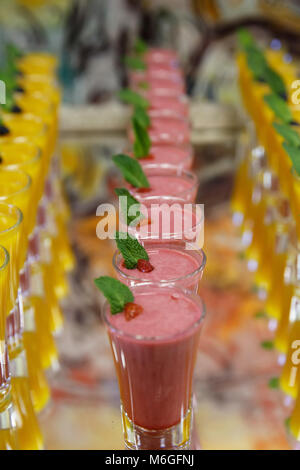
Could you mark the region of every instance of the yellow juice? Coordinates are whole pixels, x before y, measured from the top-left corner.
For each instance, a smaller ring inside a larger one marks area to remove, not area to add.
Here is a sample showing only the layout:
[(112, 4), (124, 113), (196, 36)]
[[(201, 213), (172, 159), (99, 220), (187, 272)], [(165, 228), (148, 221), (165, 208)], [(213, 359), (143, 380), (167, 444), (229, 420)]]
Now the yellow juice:
[(7, 312), (9, 313), (15, 304), (19, 284), (20, 260), (20, 244), (23, 216), (21, 211), (17, 207), (8, 204), (0, 203), (0, 244), (6, 248), (10, 256), (10, 260), (8, 273), (9, 283), (9, 291), (7, 297)]
[(290, 418), (290, 430), (293, 436), (299, 441), (300, 441), (300, 395), (298, 392), (298, 394), (293, 411)]
[(295, 345), (300, 342), (300, 322), (298, 310), (300, 310), (300, 305), (299, 296), (300, 292), (298, 289), (295, 294), (292, 298), (289, 319), (290, 327), (289, 325), (288, 346), (286, 357), (286, 361), (283, 368), (280, 378), (280, 384), (281, 388), (286, 394), (296, 398), (299, 390), (299, 377), (300, 373), (298, 369), (297, 365), (295, 361)]
[(21, 170), (26, 172), (31, 178), (31, 187), (30, 210), (27, 216), (28, 226), (29, 227), (28, 234), (32, 233), (36, 223), (37, 207), (44, 187), (43, 180), (43, 171), (41, 158), (42, 156), (41, 152), (37, 146), (24, 137), (14, 138), (0, 139), (0, 152), (2, 160), (1, 168), (12, 170)]
[(12, 392), (13, 402), (15, 406), (15, 414), (18, 444), (21, 450), (43, 450), (43, 438), (38, 423), (33, 407), (30, 394), (30, 390), (28, 377), (25, 375), (16, 377), (12, 377)]
[(3, 115), (4, 123), (10, 131), (9, 137), (24, 137), (28, 139), (40, 149), (42, 153), (42, 157), (44, 177), (48, 171), (50, 156), (50, 145), (47, 125), (37, 116), (28, 113), (14, 114), (7, 113)]
[(55, 56), (45, 53), (30, 53), (25, 55), (25, 56), (18, 60), (18, 68), (25, 74), (33, 74), (51, 76), (55, 76), (58, 63), (57, 59)]
[(27, 297), (24, 302), (24, 323), (23, 342), (26, 353), (28, 365), (28, 376), (32, 401), (35, 412), (38, 413), (48, 404), (51, 394), (50, 390), (42, 365), (40, 356), (39, 345), (40, 344), (36, 324), (36, 320), (38, 313)]
[(20, 209), (23, 215), (23, 219), (19, 250), (20, 250), (20, 269), (22, 268), (25, 262), (27, 252), (29, 231), (30, 229), (29, 224), (28, 211), (31, 201), (30, 194), (31, 186), (31, 178), (27, 174), (20, 170), (9, 170), (0, 168), (0, 202), (15, 205)]

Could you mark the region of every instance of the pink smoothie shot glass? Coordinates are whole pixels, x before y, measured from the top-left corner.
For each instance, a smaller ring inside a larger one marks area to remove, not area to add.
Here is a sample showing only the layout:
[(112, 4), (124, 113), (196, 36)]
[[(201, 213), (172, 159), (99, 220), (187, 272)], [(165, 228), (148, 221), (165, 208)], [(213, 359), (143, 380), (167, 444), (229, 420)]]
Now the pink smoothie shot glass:
[(160, 96), (152, 94), (146, 98), (149, 100), (149, 109), (148, 111), (151, 118), (158, 117), (167, 116), (171, 116), (184, 118), (188, 119), (189, 115), (189, 106), (187, 97), (183, 95), (176, 97)]
[(144, 199), (143, 203), (137, 207), (138, 212), (142, 212), (143, 217), (142, 221), (138, 216), (128, 227), (121, 216), (119, 226), (120, 231), (127, 233), (137, 238), (141, 244), (146, 245), (146, 243), (167, 243), (178, 244), (180, 249), (184, 242), (186, 249), (198, 250), (202, 248), (204, 243), (204, 210), (202, 205), (186, 203), (184, 199), (169, 196), (165, 196), (158, 198), (150, 196)]
[(149, 158), (139, 159), (139, 163), (144, 167), (150, 163), (158, 165), (172, 165), (186, 170), (190, 170), (193, 166), (194, 156), (192, 146), (188, 145), (181, 146), (165, 145), (155, 145), (151, 147), (149, 154), (150, 156)]
[[(132, 287), (135, 303), (143, 307), (141, 314), (128, 322), (123, 314), (111, 315), (107, 303), (104, 308), (104, 317), (108, 332), (120, 389), (125, 441), (128, 448), (144, 449), (175, 448), (176, 433), (170, 433), (170, 427), (178, 426), (178, 432), (183, 429), (190, 429), (190, 422), (193, 374), (204, 316), (204, 306), (201, 298), (174, 287), (162, 287), (154, 285)], [(180, 445), (187, 449), (190, 439), (190, 432), (188, 432), (184, 443), (180, 437)]]
[(172, 69), (176, 69), (180, 67), (178, 56), (176, 52), (170, 49), (162, 48), (151, 48), (146, 52), (144, 56), (144, 60), (147, 66), (156, 65), (163, 67)]
[[(156, 117), (151, 119), (151, 124), (148, 130), (149, 135), (152, 145), (184, 145), (190, 143), (190, 135), (189, 126), (187, 120), (168, 117)], [(128, 135), (130, 142), (134, 142), (134, 135), (132, 127), (130, 126)]]
[(159, 79), (148, 82), (148, 86), (145, 90), (139, 86), (135, 86), (132, 88), (150, 101), (152, 100), (152, 97), (165, 97), (176, 98), (185, 95), (185, 87), (183, 83), (167, 80)]
[(144, 171), (148, 179), (151, 188), (138, 188), (128, 185), (129, 190), (131, 193), (139, 202), (144, 203), (145, 199), (149, 200), (149, 197), (156, 198), (163, 196), (174, 196), (174, 198), (179, 198), (188, 203), (192, 203), (195, 202), (198, 188), (198, 178), (194, 173), (172, 165), (157, 165), (148, 163), (148, 164), (143, 166)]
[(119, 251), (116, 251), (113, 258), (113, 265), (119, 280), (130, 287), (143, 282), (151, 282), (178, 286), (192, 292), (197, 293), (198, 289), (198, 285), (202, 277), (204, 268), (206, 263), (206, 257), (203, 250), (186, 250), (185, 243), (152, 243), (150, 241), (143, 244), (149, 257), (149, 261), (154, 269), (147, 273), (142, 272), (136, 268), (134, 269), (127, 269), (124, 263), (124, 259)]
[(182, 72), (178, 69), (173, 69), (167, 70), (162, 68), (158, 65), (154, 65), (149, 67), (144, 71), (131, 71), (129, 75), (129, 81), (132, 87), (140, 87), (141, 84), (146, 83), (152, 87), (154, 82), (158, 80), (162, 80), (165, 82), (172, 82), (182, 86), (184, 90), (185, 84)]

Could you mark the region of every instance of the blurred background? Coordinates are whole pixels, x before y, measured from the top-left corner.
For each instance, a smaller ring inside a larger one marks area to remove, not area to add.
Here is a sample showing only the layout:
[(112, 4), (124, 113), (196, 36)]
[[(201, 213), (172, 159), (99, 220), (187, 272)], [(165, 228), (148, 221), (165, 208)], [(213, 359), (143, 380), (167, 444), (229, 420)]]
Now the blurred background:
[(196, 156), (194, 169), (200, 178), (198, 201), (205, 204), (205, 248), (209, 262), (200, 290), (207, 304), (208, 316), (196, 374), (197, 409), (195, 427), (196, 439), (204, 449), (285, 449), (292, 446), (287, 437), (285, 423), (287, 413), (281, 393), (270, 386), (270, 379), (278, 375), (277, 357), (274, 352), (260, 347), (270, 336), (267, 323), (258, 315), (263, 306), (254, 289), (251, 276), (245, 268), (245, 262), (240, 254), (240, 242), (231, 221), (229, 202), (245, 122), (237, 84), (236, 53), (236, 30), (242, 26), (249, 26), (254, 35), (267, 46), (274, 40), (283, 41), (296, 61), (300, 50), (300, 6), (298, 1), (252, 0), (0, 0), (0, 58), (2, 45), (9, 40), (25, 51), (45, 50), (59, 56), (59, 81), (64, 95), (60, 115), (60, 138), (57, 150), (61, 158), (65, 192), (71, 207), (72, 215), (69, 231), (77, 262), (75, 270), (69, 275), (70, 290), (62, 305), (66, 321), (64, 330), (57, 340), (60, 353), (60, 369), (51, 375), (52, 401), (40, 417), (46, 447), (50, 449), (121, 449), (123, 445), (120, 419), (118, 390), (108, 344), (100, 317), (100, 302), (92, 283), (93, 278), (103, 274), (112, 275), (111, 259), (114, 247), (110, 241), (101, 241), (96, 238), (96, 208), (100, 203), (111, 199), (115, 175), (110, 156), (125, 147), (128, 110), (116, 99), (116, 92), (128, 83), (123, 58), (129, 50), (138, 35), (152, 45), (172, 47), (178, 51), (184, 72), (190, 103), (192, 138)]

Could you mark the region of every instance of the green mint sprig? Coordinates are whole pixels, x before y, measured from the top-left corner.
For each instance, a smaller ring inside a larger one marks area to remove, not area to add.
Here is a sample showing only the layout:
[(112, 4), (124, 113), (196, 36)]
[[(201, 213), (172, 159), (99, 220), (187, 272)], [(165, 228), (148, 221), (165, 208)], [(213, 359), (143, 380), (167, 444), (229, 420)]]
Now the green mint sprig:
[(292, 113), (290, 109), (284, 100), (276, 94), (272, 93), (264, 96), (264, 100), (272, 110), (277, 118), (284, 123), (291, 123), (293, 119)]
[(264, 349), (269, 350), (273, 350), (274, 348), (274, 343), (271, 341), (264, 341), (262, 342), (261, 343), (261, 347)]
[(124, 61), (125, 65), (131, 70), (144, 71), (146, 70), (146, 65), (142, 58), (137, 56), (125, 56)]
[(147, 52), (148, 48), (148, 46), (145, 41), (138, 37), (134, 45), (134, 52), (138, 55), (143, 55)]
[(269, 388), (274, 389), (278, 389), (279, 387), (279, 378), (277, 377), (273, 377), (269, 380), (268, 384)]
[(117, 232), (115, 237), (117, 246), (124, 260), (127, 269), (135, 269), (139, 260), (141, 259), (149, 261), (149, 257), (146, 251), (143, 246), (139, 243), (137, 239), (126, 233)]
[(126, 304), (134, 301), (134, 297), (130, 289), (125, 285), (119, 281), (111, 277), (106, 276), (102, 276), (94, 280), (94, 282), (97, 287), (103, 294), (108, 301), (110, 305), (111, 313), (113, 315), (122, 312), (124, 309)]
[(139, 124), (145, 128), (151, 127), (150, 126), (150, 118), (146, 108), (145, 107), (137, 106), (136, 105), (132, 118), (133, 119), (140, 123)]
[(150, 186), (149, 182), (139, 162), (135, 159), (123, 154), (119, 154), (112, 157), (115, 164), (120, 170), (125, 180), (130, 184), (135, 187), (140, 188), (149, 188)]
[(148, 108), (149, 106), (149, 101), (136, 92), (130, 89), (126, 88), (125, 88), (121, 90), (120, 90), (118, 94), (120, 100), (135, 107)]
[(278, 133), (284, 138), (287, 144), (296, 147), (300, 147), (300, 134), (293, 129), (290, 125), (283, 123), (273, 122), (273, 126)]
[(120, 205), (120, 209), (124, 220), (127, 226), (136, 226), (141, 220), (145, 218), (143, 214), (138, 210), (137, 210), (135, 215), (129, 215), (130, 210), (132, 206), (136, 206), (136, 209), (140, 208), (140, 204), (130, 193), (127, 189), (123, 188), (115, 188), (115, 192), (119, 197)]
[(283, 145), (284, 150), (286, 151), (292, 162), (293, 166), (293, 167), (298, 175), (300, 175), (300, 148), (294, 146), (289, 144), (286, 142), (284, 142)]
[(151, 145), (151, 141), (147, 130), (143, 125), (141, 125), (139, 120), (134, 117), (132, 119), (132, 123), (135, 141), (134, 139), (134, 144), (133, 148), (134, 150), (134, 155), (137, 159), (141, 159), (147, 157), (149, 154), (150, 149)]
[(268, 66), (262, 71), (261, 78), (263, 78), (270, 87), (273, 93), (277, 94), (285, 100), (287, 94), (285, 84), (283, 80), (279, 74), (274, 70)]
[(247, 29), (241, 28), (237, 31), (237, 38), (239, 47), (243, 50), (246, 51), (251, 48), (254, 48), (256, 45), (256, 43), (252, 35)]

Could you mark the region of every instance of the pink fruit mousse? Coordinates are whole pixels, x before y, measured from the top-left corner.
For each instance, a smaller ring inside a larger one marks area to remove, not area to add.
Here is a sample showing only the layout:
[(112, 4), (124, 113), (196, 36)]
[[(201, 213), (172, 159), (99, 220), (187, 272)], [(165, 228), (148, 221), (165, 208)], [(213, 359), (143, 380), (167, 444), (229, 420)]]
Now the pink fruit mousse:
[(150, 163), (157, 164), (168, 164), (177, 166), (179, 168), (190, 170), (193, 164), (193, 151), (191, 146), (184, 146), (178, 147), (170, 145), (155, 145), (151, 147), (149, 154), (151, 158), (141, 159), (139, 161), (142, 166), (146, 165)]
[(127, 269), (121, 254), (118, 251), (114, 258), (114, 264), (117, 270), (119, 280), (130, 286), (135, 282), (139, 282), (144, 281), (178, 283), (176, 284), (195, 292), (197, 291), (197, 287), (203, 272), (205, 261), (204, 253), (201, 251), (185, 250), (183, 246), (160, 244), (152, 244), (150, 242), (145, 245), (153, 271), (147, 272), (142, 272), (138, 269)]
[[(190, 140), (190, 135), (188, 122), (184, 119), (180, 119), (168, 117), (157, 117), (151, 119), (151, 124), (148, 130), (149, 136), (152, 144), (181, 145), (188, 144)], [(132, 127), (130, 127), (129, 134), (129, 139), (132, 143), (134, 140), (134, 135)]]
[(139, 201), (142, 202), (150, 197), (172, 196), (184, 199), (187, 202), (194, 202), (196, 197), (198, 187), (197, 178), (192, 172), (182, 171), (178, 168), (169, 166), (168, 168), (160, 167), (153, 168), (150, 164), (144, 166), (144, 170), (150, 184), (150, 188), (137, 188), (129, 185), (129, 190), (134, 197)]
[(192, 296), (188, 296), (178, 289), (146, 286), (132, 289), (135, 297), (134, 302), (143, 308), (142, 313), (130, 321), (126, 321), (124, 313), (112, 315), (107, 311), (106, 316), (109, 334), (119, 385), (122, 405), (129, 418), (137, 425), (150, 430), (165, 429), (177, 424), (188, 411), (191, 399), (193, 372), (196, 358), (203, 315), (203, 307), (201, 301)]

